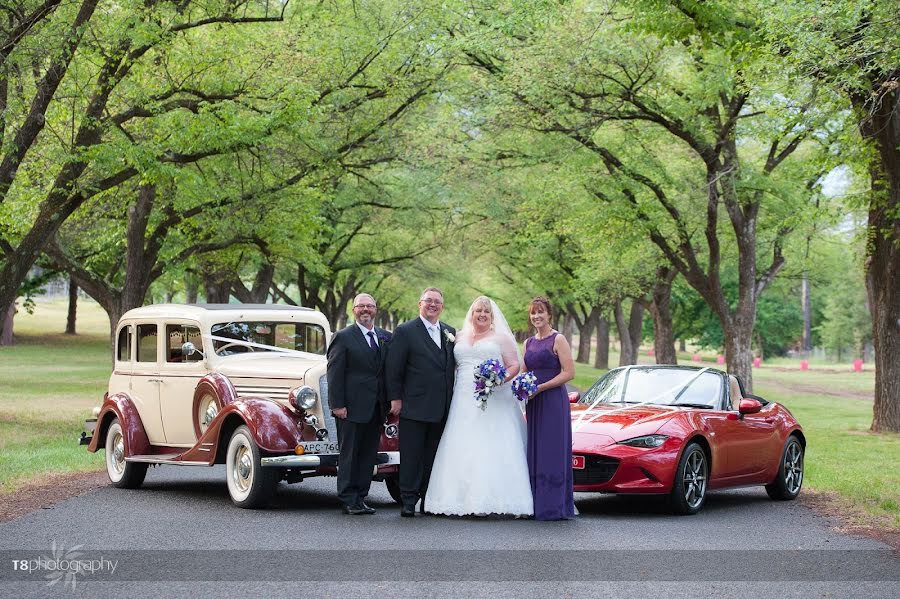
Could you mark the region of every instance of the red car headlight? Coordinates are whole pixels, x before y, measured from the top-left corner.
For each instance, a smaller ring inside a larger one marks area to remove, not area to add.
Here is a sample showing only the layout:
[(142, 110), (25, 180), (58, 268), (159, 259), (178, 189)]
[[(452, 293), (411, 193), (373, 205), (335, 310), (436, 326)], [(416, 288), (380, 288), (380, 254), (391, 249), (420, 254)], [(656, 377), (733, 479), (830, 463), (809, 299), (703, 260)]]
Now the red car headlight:
[(661, 447), (669, 437), (666, 435), (652, 434), (654, 435), (647, 435), (624, 440), (617, 443), (620, 444), (634, 447), (651, 448)]

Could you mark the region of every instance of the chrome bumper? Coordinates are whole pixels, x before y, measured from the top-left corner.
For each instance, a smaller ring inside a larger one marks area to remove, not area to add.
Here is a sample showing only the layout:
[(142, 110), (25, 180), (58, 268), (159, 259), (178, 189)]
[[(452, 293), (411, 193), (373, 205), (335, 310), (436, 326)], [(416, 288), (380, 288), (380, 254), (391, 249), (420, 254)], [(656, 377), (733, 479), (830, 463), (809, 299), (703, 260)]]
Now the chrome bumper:
[[(322, 466), (332, 466), (336, 465), (338, 454), (327, 454), (325, 455), (292, 455), (268, 457), (261, 458), (261, 465), (264, 467), (280, 467), (303, 468), (313, 469)], [(385, 465), (400, 464), (400, 458), (399, 452), (394, 451), (390, 452), (378, 452), (376, 465)]]

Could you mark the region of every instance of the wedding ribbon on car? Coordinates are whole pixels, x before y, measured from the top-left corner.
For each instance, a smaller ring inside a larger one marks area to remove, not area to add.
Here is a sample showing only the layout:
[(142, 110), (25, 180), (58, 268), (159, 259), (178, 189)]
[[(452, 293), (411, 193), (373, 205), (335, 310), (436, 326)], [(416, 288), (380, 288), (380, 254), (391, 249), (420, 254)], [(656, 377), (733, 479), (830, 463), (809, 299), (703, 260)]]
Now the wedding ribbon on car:
[(317, 355), (310, 352), (303, 351), (252, 342), (233, 338), (217, 336), (210, 336), (208, 338), (214, 341), (221, 341), (231, 345), (237, 345), (254, 348), (259, 348), (268, 351), (272, 351), (290, 354), (295, 354), (308, 356)]
[[(632, 404), (628, 404), (622, 407), (604, 412), (604, 415), (638, 407), (648, 405), (661, 405), (653, 403), (655, 400), (673, 393), (677, 389), (685, 389), (704, 373), (709, 370), (709, 367), (704, 367), (688, 380), (684, 383), (680, 383), (669, 388), (661, 391), (649, 399), (643, 402)], [(600, 396), (589, 405), (580, 415), (573, 428), (573, 433), (578, 432), (584, 424), (583, 420), (586, 414), (598, 405), (603, 396)], [(631, 365), (626, 367), (623, 376), (627, 378), (628, 372), (636, 366)]]

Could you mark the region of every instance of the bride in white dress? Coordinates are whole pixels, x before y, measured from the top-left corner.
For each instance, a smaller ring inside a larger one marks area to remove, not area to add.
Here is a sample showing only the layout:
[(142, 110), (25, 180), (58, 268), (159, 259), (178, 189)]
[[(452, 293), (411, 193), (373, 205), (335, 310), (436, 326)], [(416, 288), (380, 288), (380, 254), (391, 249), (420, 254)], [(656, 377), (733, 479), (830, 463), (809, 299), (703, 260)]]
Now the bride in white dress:
[[(425, 501), (425, 508), (428, 513), (451, 515), (494, 515), (533, 516), (533, 502), (526, 456), (526, 426), (522, 410), (512, 393), (509, 382), (519, 371), (520, 360), (514, 338), (505, 319), (495, 303), (483, 295), (475, 300), (467, 313), (465, 322), (455, 341), (454, 353), (457, 365), (454, 391), (445, 428), (437, 452)], [(494, 390), (483, 411), (475, 399), (475, 367), (488, 358), (501, 359), (508, 371), (506, 382)]]

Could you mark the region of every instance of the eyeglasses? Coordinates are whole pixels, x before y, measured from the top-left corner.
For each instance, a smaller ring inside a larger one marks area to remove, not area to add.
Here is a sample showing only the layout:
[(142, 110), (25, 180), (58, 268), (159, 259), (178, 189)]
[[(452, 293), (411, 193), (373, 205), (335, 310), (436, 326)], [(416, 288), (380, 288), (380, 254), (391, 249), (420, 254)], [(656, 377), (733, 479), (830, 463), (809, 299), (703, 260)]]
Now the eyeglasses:
[(375, 309), (377, 305), (373, 304), (359, 304), (354, 306), (354, 308), (369, 309)]
[(426, 304), (427, 305), (442, 305), (443, 301), (442, 300), (430, 299), (421, 299), (420, 301)]

